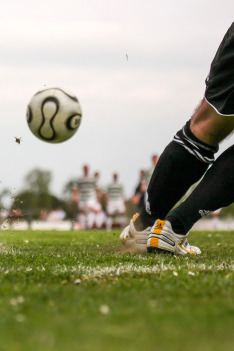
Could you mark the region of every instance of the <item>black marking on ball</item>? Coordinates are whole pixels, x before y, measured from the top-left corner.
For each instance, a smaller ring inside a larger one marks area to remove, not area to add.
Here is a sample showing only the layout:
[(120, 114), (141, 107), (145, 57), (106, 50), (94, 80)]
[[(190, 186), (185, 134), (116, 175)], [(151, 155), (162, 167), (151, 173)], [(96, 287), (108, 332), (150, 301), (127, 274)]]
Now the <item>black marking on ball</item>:
[(33, 117), (32, 112), (30, 105), (28, 105), (28, 106), (27, 121), (29, 125), (31, 122)]
[(37, 92), (35, 95), (37, 95), (46, 91), (51, 90), (58, 90), (63, 93), (67, 96), (72, 100), (76, 102), (79, 102), (76, 96), (73, 96), (69, 94), (60, 88), (47, 88), (49, 89), (45, 89)]
[[(72, 115), (67, 119), (66, 124), (66, 126), (68, 130), (76, 130), (79, 126), (81, 122), (81, 119), (82, 115), (77, 113)], [(78, 115), (79, 119), (78, 118), (75, 122), (75, 127), (72, 127), (72, 122)]]
[[(42, 122), (39, 128), (38, 133), (40, 137), (44, 140), (51, 141), (55, 139), (56, 137), (56, 133), (53, 126), (53, 121), (59, 109), (59, 101), (54, 96), (50, 96), (50, 97), (45, 98), (42, 103), (41, 108)], [(53, 133), (52, 137), (49, 138), (42, 135), (41, 130), (45, 122), (45, 118), (43, 110), (44, 106), (47, 102), (54, 102), (56, 106), (56, 110), (54, 114), (52, 116), (49, 122)]]
[(67, 93), (63, 90), (59, 88), (56, 88), (62, 92), (72, 100), (76, 102), (78, 102), (78, 100), (76, 96), (73, 96)]

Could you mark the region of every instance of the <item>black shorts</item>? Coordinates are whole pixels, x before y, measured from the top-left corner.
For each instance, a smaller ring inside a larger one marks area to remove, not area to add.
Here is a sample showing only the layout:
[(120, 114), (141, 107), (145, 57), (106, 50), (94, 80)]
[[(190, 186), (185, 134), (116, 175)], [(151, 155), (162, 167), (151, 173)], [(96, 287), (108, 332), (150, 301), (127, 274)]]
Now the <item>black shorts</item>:
[(228, 30), (224, 37), (212, 62), (209, 74), (206, 80), (206, 86), (205, 97), (207, 101), (219, 114), (224, 115), (234, 115), (234, 21), (231, 26)]

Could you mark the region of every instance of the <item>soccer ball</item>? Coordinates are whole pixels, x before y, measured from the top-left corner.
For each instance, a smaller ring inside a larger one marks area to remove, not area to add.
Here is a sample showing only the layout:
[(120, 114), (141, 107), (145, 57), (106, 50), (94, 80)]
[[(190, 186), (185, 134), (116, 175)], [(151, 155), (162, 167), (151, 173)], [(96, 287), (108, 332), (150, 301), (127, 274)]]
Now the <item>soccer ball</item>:
[(79, 128), (82, 118), (82, 112), (80, 104), (78, 100), (75, 96), (70, 94), (59, 88), (50, 88), (52, 89), (47, 89), (37, 92), (31, 99), (27, 108), (27, 123), (32, 133), (41, 140), (51, 143), (59, 143), (65, 141), (73, 136)]

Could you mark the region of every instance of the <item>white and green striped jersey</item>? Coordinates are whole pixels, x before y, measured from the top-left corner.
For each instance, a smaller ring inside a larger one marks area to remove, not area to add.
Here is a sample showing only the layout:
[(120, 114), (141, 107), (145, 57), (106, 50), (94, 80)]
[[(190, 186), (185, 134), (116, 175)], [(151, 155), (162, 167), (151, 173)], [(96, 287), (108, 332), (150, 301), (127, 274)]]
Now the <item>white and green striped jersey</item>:
[(123, 199), (124, 195), (124, 189), (122, 184), (116, 182), (112, 182), (114, 183), (109, 184), (107, 188), (107, 193), (109, 200), (112, 200)]
[(80, 178), (79, 178), (77, 183), (80, 197), (79, 196), (79, 201), (87, 202), (88, 201), (92, 199), (96, 199), (96, 181), (94, 178), (88, 177), (82, 177)]

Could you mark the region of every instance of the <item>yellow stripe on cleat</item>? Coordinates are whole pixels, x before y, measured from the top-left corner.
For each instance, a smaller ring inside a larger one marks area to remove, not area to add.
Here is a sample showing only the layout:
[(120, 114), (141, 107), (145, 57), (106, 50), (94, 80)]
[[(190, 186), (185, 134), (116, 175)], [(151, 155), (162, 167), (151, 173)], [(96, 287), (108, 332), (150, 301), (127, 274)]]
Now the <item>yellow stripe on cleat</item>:
[(157, 238), (152, 237), (150, 240), (150, 247), (158, 247), (159, 239)]
[(157, 223), (154, 228), (153, 231), (154, 234), (161, 234), (161, 232), (165, 224), (166, 220), (158, 220)]
[(134, 218), (133, 216), (133, 222), (135, 222), (137, 220), (140, 215), (141, 214), (136, 213), (138, 214), (135, 214)]

